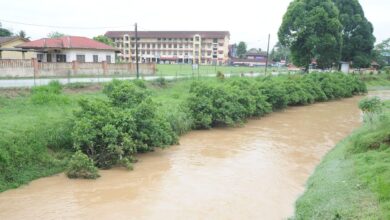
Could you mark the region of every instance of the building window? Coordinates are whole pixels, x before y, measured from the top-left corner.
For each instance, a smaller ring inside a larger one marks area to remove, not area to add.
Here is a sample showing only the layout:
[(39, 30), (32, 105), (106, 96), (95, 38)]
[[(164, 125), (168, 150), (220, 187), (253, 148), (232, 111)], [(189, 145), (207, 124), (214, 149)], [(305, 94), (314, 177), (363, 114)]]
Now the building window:
[(127, 36), (125, 36), (125, 41), (129, 41), (129, 37)]
[(66, 55), (64, 54), (57, 54), (56, 57), (56, 62), (62, 63), (60, 62), (66, 62)]
[(84, 63), (85, 61), (85, 55), (76, 55), (76, 60), (81, 63)]
[(38, 62), (42, 62), (43, 60), (43, 54), (37, 54), (37, 58)]
[(45, 55), (47, 56), (47, 62), (52, 62), (52, 54), (47, 53), (49, 54)]
[(214, 38), (213, 41), (213, 43), (218, 43), (218, 39), (216, 38)]
[(196, 43), (197, 42), (200, 40), (199, 36), (196, 36), (195, 39)]
[(111, 63), (111, 56), (109, 55), (106, 56), (106, 61), (107, 63)]
[(125, 48), (128, 48), (129, 46), (129, 44), (127, 43), (125, 43)]
[(98, 55), (93, 55), (93, 62), (95, 63), (99, 62), (98, 59)]

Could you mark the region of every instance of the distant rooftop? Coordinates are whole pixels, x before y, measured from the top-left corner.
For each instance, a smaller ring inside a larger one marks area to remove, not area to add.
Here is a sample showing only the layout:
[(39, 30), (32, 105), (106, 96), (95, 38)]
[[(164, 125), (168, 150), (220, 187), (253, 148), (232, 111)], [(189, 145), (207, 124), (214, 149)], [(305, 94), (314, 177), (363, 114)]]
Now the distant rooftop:
[(28, 39), (21, 38), (18, 36), (10, 36), (8, 37), (0, 37), (0, 44), (6, 43), (17, 39), (21, 39), (25, 41), (28, 41)]
[(55, 38), (44, 38), (24, 43), (15, 47), (18, 47), (16, 48), (33, 49), (51, 48), (56, 49), (88, 49), (107, 50), (111, 50), (113, 51), (118, 50), (112, 47), (102, 43), (85, 37), (71, 36), (63, 36), (65, 37)]
[[(138, 31), (138, 37), (143, 38), (191, 38), (195, 35), (198, 34), (203, 38), (221, 38), (230, 37), (230, 35), (229, 31)], [(127, 34), (131, 37), (135, 37), (135, 32), (133, 31), (110, 31), (106, 32), (105, 36), (112, 38), (120, 38)]]

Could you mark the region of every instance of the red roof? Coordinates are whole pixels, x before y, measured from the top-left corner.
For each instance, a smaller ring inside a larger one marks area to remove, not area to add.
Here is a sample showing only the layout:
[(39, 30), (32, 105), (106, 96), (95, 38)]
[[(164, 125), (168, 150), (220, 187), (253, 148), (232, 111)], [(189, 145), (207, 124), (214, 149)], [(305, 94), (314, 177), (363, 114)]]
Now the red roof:
[(44, 38), (37, 40), (24, 43), (20, 45), (16, 46), (17, 48), (32, 49), (43, 49), (47, 48), (60, 49), (83, 49), (106, 50), (110, 50), (114, 51), (118, 50), (114, 48), (105, 44), (85, 37), (71, 36), (63, 36), (65, 37), (55, 38)]

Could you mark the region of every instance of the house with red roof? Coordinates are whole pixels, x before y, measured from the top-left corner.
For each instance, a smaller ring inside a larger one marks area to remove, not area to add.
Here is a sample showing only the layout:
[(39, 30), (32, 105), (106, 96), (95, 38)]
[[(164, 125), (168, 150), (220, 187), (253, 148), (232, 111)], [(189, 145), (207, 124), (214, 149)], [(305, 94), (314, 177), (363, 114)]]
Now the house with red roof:
[(28, 49), (36, 51), (37, 55), (36, 59), (40, 62), (69, 62), (76, 61), (81, 63), (90, 62), (94, 62), (94, 63), (106, 61), (108, 63), (115, 63), (115, 56), (118, 51), (119, 50), (110, 46), (94, 40), (85, 37), (73, 36), (65, 36), (58, 38), (44, 38), (37, 40), (27, 42), (16, 46), (16, 48)]

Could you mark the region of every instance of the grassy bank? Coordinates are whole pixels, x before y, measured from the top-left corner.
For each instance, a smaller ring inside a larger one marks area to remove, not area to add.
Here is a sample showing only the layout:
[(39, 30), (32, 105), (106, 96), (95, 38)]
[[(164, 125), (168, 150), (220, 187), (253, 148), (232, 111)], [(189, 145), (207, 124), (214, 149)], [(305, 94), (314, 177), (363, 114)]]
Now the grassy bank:
[[(173, 143), (173, 139), (165, 139), (165, 135), (172, 131), (180, 135), (192, 129), (198, 129), (216, 126), (233, 126), (245, 122), (246, 118), (265, 114), (273, 110), (284, 108), (290, 105), (303, 105), (315, 102), (348, 97), (364, 91), (365, 87), (353, 77), (348, 77), (342, 74), (312, 74), (305, 76), (287, 76), (252, 78), (202, 78), (195, 80), (182, 80), (171, 82), (160, 79), (154, 82), (144, 82), (146, 88), (122, 83), (110, 93), (103, 94), (100, 87), (96, 88), (79, 84), (70, 85), (62, 91), (57, 85), (38, 87), (32, 91), (18, 92), (3, 91), (0, 100), (0, 173), (0, 191), (16, 187), (34, 179), (63, 171), (74, 151), (75, 135), (77, 129), (77, 143), (87, 154), (91, 146), (98, 147), (106, 153), (109, 148), (111, 162), (99, 161), (100, 167), (109, 167), (115, 164), (116, 158), (124, 158), (119, 153), (128, 152), (130, 156), (137, 152), (150, 151), (160, 143), (164, 145)], [(139, 94), (149, 93), (143, 100), (135, 96), (129, 97), (133, 93), (127, 91), (133, 91)], [(103, 126), (87, 130), (85, 126)], [(128, 98), (138, 100), (135, 106)], [(75, 121), (75, 111), (79, 112)], [(74, 125), (82, 119), (82, 123)], [(156, 138), (162, 142), (155, 142)], [(153, 107), (149, 108), (150, 103)]]
[(307, 182), (307, 191), (296, 201), (296, 211), (294, 219), (390, 219), (390, 112), (390, 102), (388, 101), (384, 107), (383, 113), (379, 116), (375, 116), (372, 122), (367, 122), (360, 128), (355, 131), (351, 135), (341, 142), (329, 153), (324, 158), (321, 163)]
[(69, 157), (73, 150), (70, 135), (72, 125), (70, 121), (73, 116), (73, 110), (78, 108), (77, 100), (83, 97), (99, 96), (99, 93), (78, 93), (78, 85), (77, 88), (68, 89), (69, 93), (59, 96), (60, 100), (53, 100), (49, 102), (42, 103), (39, 96), (31, 95), (31, 91), (27, 90), (16, 89), (0, 90), (0, 188), (0, 192), (10, 188), (14, 188), (31, 180), (63, 171)]
[(374, 75), (365, 74), (360, 76), (360, 79), (364, 81), (367, 85), (370, 91), (371, 90), (386, 90), (390, 89), (390, 74), (385, 73)]

